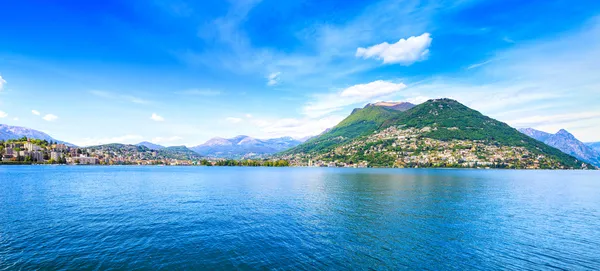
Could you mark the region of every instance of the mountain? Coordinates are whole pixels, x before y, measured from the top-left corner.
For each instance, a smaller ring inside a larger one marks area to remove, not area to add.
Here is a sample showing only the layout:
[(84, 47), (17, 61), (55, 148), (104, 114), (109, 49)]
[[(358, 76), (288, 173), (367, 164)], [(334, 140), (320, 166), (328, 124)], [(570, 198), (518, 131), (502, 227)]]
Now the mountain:
[(309, 161), (349, 164), (363, 163), (372, 166), (388, 166), (410, 167), (415, 166), (438, 167), (475, 167), (480, 166), (518, 168), (585, 168), (589, 166), (573, 157), (529, 137), (506, 124), (488, 117), (451, 99), (437, 99), (428, 101), (404, 111), (395, 110), (389, 107), (371, 104), (361, 109), (356, 109), (345, 119), (329, 131), (279, 155), (301, 165)]
[(144, 146), (152, 150), (160, 150), (165, 148), (164, 146), (158, 145), (150, 142), (144, 141), (139, 143), (138, 142), (137, 146)]
[(258, 139), (242, 135), (228, 139), (216, 137), (209, 140), (203, 144), (189, 148), (200, 155), (219, 158), (241, 158), (258, 157), (275, 153), (294, 147), (302, 143), (301, 142), (290, 137), (285, 137), (269, 139)]
[(587, 145), (593, 149), (597, 152), (600, 153), (600, 142), (596, 142), (592, 143), (586, 143), (586, 145)]
[(11, 126), (3, 124), (0, 124), (0, 140), (17, 139), (24, 137), (49, 141), (52, 141), (68, 145), (69, 146), (76, 146), (64, 141), (57, 140), (53, 138), (47, 134), (33, 129), (23, 127), (15, 126)]
[(563, 129), (559, 130), (556, 134), (552, 134), (540, 131), (530, 128), (526, 128), (524, 129), (519, 129), (519, 131), (531, 137), (548, 145), (556, 148), (567, 154), (571, 155), (596, 166), (600, 166), (600, 153), (577, 139), (567, 131)]

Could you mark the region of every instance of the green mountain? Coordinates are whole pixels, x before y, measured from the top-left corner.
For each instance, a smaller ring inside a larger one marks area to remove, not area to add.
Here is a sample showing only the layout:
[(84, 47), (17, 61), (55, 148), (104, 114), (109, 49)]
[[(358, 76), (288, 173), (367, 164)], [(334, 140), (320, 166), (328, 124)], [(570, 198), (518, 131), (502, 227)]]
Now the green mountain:
[(405, 111), (399, 111), (373, 105), (357, 110), (329, 131), (282, 154), (285, 157), (300, 164), (308, 160), (326, 163), (353, 164), (361, 163), (376, 166), (476, 167), (541, 168), (589, 168), (590, 166), (552, 147), (546, 145), (523, 134), (506, 124), (488, 117), (451, 99), (439, 99), (428, 101)]
[(310, 140), (296, 147), (284, 152), (286, 154), (329, 151), (339, 145), (360, 137), (368, 135), (381, 128), (389, 120), (399, 117), (400, 111), (384, 107), (372, 105), (368, 105), (364, 108), (360, 109), (356, 109), (345, 119), (337, 125), (325, 133)]

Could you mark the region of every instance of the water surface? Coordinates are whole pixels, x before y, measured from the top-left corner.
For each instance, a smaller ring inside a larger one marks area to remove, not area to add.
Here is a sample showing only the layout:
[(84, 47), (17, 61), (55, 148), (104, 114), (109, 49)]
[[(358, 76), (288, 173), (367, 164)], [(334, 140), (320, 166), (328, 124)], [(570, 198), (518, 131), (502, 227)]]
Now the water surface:
[(0, 270), (31, 269), (294, 269), (458, 270), (481, 269), (547, 270), (600, 270), (600, 173), (588, 171), (546, 171), (386, 169), (268, 168), (134, 167), (2, 166), (0, 170)]

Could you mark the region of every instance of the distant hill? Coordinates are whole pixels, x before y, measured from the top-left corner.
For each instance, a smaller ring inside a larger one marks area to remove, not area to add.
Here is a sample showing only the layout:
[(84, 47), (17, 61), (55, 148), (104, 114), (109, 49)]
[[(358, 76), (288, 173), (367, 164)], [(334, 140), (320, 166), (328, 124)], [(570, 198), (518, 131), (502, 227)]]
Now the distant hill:
[(318, 160), (345, 163), (357, 163), (363, 161), (372, 166), (418, 166), (437, 167), (485, 165), (491, 167), (532, 168), (585, 168), (589, 166), (577, 159), (525, 135), (506, 124), (490, 118), (451, 99), (437, 99), (428, 101), (404, 111), (395, 110), (387, 106), (369, 105), (361, 109), (356, 109), (344, 120), (327, 132), (278, 155), (297, 161)]
[(258, 139), (247, 136), (241, 135), (229, 139), (216, 137), (209, 140), (205, 143), (191, 148), (190, 149), (203, 156), (206, 156), (220, 158), (244, 158), (259, 157), (264, 155), (268, 155), (294, 147), (302, 143), (300, 141), (289, 137), (285, 137), (269, 139)]
[[(164, 159), (193, 160), (200, 160), (202, 157), (198, 154), (184, 146), (178, 146), (168, 147), (158, 150), (154, 150), (142, 145), (123, 144), (117, 143), (113, 143), (109, 144), (106, 144), (86, 147), (82, 149), (93, 151), (91, 152), (98, 150), (104, 152), (109, 152), (117, 155), (128, 156), (132, 156), (140, 158), (151, 159), (159, 158)], [(152, 154), (156, 151), (156, 155)]]
[(531, 137), (548, 145), (556, 148), (567, 154), (571, 155), (596, 166), (600, 167), (600, 153), (577, 139), (567, 131), (563, 129), (559, 130), (556, 134), (552, 134), (530, 128), (526, 128), (522, 129), (519, 129), (519, 131)]
[(15, 126), (11, 126), (3, 124), (0, 124), (0, 140), (17, 139), (24, 137), (43, 140), (52, 141), (64, 144), (71, 146), (75, 146), (73, 144), (59, 140), (53, 138), (47, 134), (43, 132), (28, 128), (24, 127)]
[(160, 145), (145, 141), (144, 141), (137, 144), (135, 145), (140, 146), (144, 146), (152, 150), (160, 150), (165, 148), (165, 147)]

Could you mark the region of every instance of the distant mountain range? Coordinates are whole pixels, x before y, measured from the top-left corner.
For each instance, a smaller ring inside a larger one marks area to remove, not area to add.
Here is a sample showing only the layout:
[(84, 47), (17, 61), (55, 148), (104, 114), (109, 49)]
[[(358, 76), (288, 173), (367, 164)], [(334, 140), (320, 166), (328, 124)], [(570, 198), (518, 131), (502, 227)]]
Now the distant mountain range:
[(137, 144), (135, 145), (140, 146), (144, 146), (148, 148), (148, 149), (155, 150), (160, 150), (165, 148), (165, 147), (160, 145), (145, 141), (144, 141)]
[(228, 139), (217, 137), (209, 140), (203, 144), (189, 148), (202, 156), (221, 158), (254, 158), (272, 154), (294, 147), (302, 143), (302, 141), (294, 139), (290, 137), (285, 137), (269, 139), (258, 139), (243, 135)]
[(415, 106), (410, 104), (394, 103), (381, 103), (369, 104), (363, 108), (353, 110), (349, 116), (334, 127), (322, 134), (277, 155), (290, 160), (292, 165), (352, 165), (384, 167), (476, 167), (572, 169), (592, 167), (578, 159), (523, 134), (506, 124), (483, 115), (479, 112), (469, 108), (455, 100), (447, 99), (435, 99)]
[(24, 137), (43, 140), (52, 141), (65, 144), (71, 146), (75, 146), (73, 144), (55, 139), (43, 132), (28, 128), (16, 126), (11, 126), (3, 124), (0, 124), (0, 140), (17, 139)]
[(525, 128), (523, 129), (519, 129), (519, 131), (531, 137), (548, 145), (556, 148), (567, 154), (571, 155), (596, 166), (600, 167), (600, 153), (592, 147), (597, 145), (587, 145), (577, 139), (569, 132), (563, 129), (560, 130), (555, 134), (548, 133), (530, 128)]

